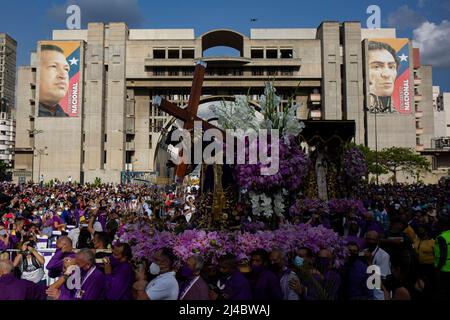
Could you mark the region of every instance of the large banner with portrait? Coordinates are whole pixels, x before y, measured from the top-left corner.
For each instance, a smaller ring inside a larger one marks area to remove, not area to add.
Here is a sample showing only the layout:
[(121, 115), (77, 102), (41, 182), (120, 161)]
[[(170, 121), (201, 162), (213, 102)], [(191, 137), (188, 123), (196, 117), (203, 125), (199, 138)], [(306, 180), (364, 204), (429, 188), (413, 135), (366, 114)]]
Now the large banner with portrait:
[(412, 100), (410, 73), (409, 39), (403, 38), (397, 39), (369, 39), (367, 52), (369, 76), (369, 112), (374, 113), (388, 113), (411, 114), (413, 105)]
[(76, 117), (80, 114), (81, 100), (81, 96), (80, 67), (82, 66), (81, 55), (81, 42), (77, 41), (40, 41), (39, 78), (39, 106), (38, 117)]

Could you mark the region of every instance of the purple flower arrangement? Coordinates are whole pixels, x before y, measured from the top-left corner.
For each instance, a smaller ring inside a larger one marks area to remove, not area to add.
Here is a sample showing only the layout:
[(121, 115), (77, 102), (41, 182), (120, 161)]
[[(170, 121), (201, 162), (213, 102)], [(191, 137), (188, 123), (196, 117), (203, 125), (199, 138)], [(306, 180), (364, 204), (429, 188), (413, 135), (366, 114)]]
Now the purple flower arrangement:
[[(274, 175), (261, 175), (261, 168), (264, 166), (260, 163), (254, 164), (236, 165), (234, 169), (237, 184), (242, 188), (250, 191), (263, 192), (268, 192), (276, 190), (286, 189), (291, 192), (299, 190), (300, 187), (306, 176), (308, 167), (308, 160), (306, 156), (291, 136), (288, 144), (280, 138), (279, 143), (279, 170)], [(249, 153), (258, 154), (259, 146), (259, 142), (255, 140), (246, 150), (246, 162), (248, 162)], [(271, 145), (268, 144), (267, 147), (270, 155)]]
[(360, 182), (362, 178), (366, 176), (368, 171), (367, 163), (363, 154), (359, 149), (355, 147), (351, 147), (343, 153), (343, 173), (346, 179), (351, 183), (356, 183)]
[(248, 259), (252, 251), (259, 248), (270, 250), (278, 248), (289, 254), (294, 254), (296, 249), (306, 246), (316, 253), (321, 249), (325, 248), (329, 249), (334, 253), (336, 266), (342, 265), (347, 252), (341, 237), (333, 231), (322, 226), (314, 227), (305, 224), (295, 225), (282, 225), (276, 231), (259, 231), (255, 233), (234, 231), (218, 231), (188, 230), (177, 235), (166, 231), (150, 233), (150, 227), (134, 224), (122, 228), (115, 241), (129, 242), (132, 247), (133, 255), (136, 260), (150, 259), (155, 251), (165, 246), (172, 248), (179, 259), (178, 265), (184, 262), (194, 253), (200, 253), (211, 263), (216, 264), (219, 257), (228, 253), (232, 253), (240, 259)]
[(352, 212), (360, 216), (364, 215), (367, 211), (362, 201), (353, 199), (332, 199), (327, 202), (319, 199), (299, 199), (290, 207), (289, 212), (290, 216), (298, 216), (302, 215), (307, 212), (314, 212), (321, 213), (319, 212), (334, 214), (344, 214)]

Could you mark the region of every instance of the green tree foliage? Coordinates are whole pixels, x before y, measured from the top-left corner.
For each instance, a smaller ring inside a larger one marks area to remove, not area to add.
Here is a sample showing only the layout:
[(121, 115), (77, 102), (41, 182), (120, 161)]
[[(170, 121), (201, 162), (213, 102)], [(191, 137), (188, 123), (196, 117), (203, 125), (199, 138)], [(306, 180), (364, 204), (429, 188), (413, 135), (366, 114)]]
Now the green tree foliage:
[(420, 173), (426, 171), (430, 171), (431, 166), (428, 160), (421, 156), (416, 153), (412, 150), (407, 148), (397, 147), (392, 147), (390, 148), (386, 148), (381, 151), (378, 156), (378, 161), (381, 166), (387, 171), (393, 174), (392, 180), (395, 184), (397, 181), (397, 175), (398, 171), (403, 171), (413, 176), (418, 180), (420, 177)]

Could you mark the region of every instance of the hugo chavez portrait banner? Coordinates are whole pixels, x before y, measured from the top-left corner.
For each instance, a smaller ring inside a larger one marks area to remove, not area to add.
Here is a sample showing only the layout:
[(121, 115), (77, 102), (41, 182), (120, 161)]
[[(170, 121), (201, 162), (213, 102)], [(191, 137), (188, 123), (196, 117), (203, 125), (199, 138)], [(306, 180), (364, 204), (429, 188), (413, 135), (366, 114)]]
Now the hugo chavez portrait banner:
[(80, 71), (81, 61), (80, 56), (81, 46), (81, 42), (77, 41), (42, 41), (40, 44), (40, 60), (39, 69), (40, 73), (39, 86), (39, 108), (38, 117), (78, 117), (81, 103), (81, 94)]

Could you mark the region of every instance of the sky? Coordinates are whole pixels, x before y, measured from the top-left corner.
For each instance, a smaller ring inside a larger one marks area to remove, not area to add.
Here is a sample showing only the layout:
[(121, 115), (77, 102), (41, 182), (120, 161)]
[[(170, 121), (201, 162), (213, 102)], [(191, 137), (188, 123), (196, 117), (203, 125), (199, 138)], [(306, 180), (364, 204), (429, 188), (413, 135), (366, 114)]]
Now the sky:
[(87, 22), (127, 22), (130, 28), (193, 28), (197, 37), (207, 31), (219, 28), (233, 29), (249, 36), (250, 28), (317, 28), (322, 21), (361, 21), (362, 27), (366, 27), (369, 15), (366, 11), (369, 5), (378, 5), (381, 10), (381, 27), (396, 27), (398, 37), (406, 37), (413, 40), (415, 46), (421, 48), (421, 63), (433, 65), (433, 85), (439, 85), (442, 91), (450, 92), (450, 0), (412, 0), (408, 1), (394, 0), (377, 1), (373, 0), (307, 0), (192, 0), (178, 1), (168, 0), (162, 1), (144, 0), (0, 0), (0, 32), (6, 32), (18, 42), (18, 66), (29, 64), (30, 51), (35, 51), (37, 41), (51, 39), (52, 29), (66, 29), (67, 7), (72, 4), (80, 5), (82, 26), (86, 28)]

